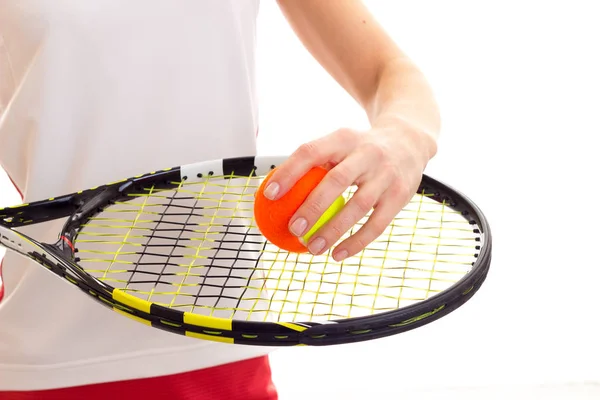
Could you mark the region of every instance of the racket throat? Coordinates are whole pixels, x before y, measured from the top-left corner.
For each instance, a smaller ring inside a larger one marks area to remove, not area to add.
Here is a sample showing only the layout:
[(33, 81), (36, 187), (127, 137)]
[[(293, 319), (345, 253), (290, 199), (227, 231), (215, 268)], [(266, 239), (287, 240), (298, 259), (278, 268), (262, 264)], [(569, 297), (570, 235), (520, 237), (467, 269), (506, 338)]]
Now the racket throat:
[(77, 228), (87, 221), (91, 216), (99, 212), (113, 201), (116, 201), (126, 189), (132, 185), (132, 181), (126, 181), (123, 185), (115, 186), (110, 186), (100, 190), (92, 197), (80, 203), (80, 205), (74, 213), (68, 219), (63, 229), (63, 234), (60, 236), (65, 236), (70, 242)]
[(59, 253), (60, 255), (66, 259), (74, 259), (76, 250), (72, 240), (72, 236), (68, 231), (60, 236), (59, 240), (53, 245), (49, 245), (54, 251)]

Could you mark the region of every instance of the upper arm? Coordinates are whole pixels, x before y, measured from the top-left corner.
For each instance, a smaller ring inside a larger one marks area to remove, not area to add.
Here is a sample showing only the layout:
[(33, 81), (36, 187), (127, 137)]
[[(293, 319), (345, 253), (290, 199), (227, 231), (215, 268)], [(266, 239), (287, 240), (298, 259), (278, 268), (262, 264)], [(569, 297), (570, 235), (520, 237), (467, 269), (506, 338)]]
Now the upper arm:
[(363, 106), (369, 102), (377, 89), (378, 78), (382, 69), (389, 60), (403, 57), (402, 53), (360, 0), (278, 0), (279, 6), (295, 32), (304, 45), (320, 64)]

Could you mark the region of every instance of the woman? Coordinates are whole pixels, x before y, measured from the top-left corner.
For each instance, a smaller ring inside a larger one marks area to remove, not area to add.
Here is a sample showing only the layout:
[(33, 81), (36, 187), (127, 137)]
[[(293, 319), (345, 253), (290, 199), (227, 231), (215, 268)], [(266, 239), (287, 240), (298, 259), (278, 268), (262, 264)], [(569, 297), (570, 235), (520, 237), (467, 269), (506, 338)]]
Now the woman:
[[(254, 154), (256, 150), (257, 108), (254, 76), (255, 62), (255, 27), (259, 0), (86, 0), (0, 0), (0, 162), (27, 201), (69, 192), (157, 168), (217, 158)], [(102, 308), (26, 261), (9, 253), (4, 261), (4, 297), (0, 304), (0, 399), (40, 399), (151, 398), (186, 399), (277, 399), (268, 361), (268, 349), (203, 342), (147, 328)], [(315, 254), (323, 253), (372, 208), (376, 208), (365, 227), (337, 246), (332, 255), (337, 261), (354, 254), (379, 235), (417, 189), (424, 168), (435, 153), (439, 127), (438, 107), (422, 74), (384, 32), (360, 1), (278, 0), (281, 9), (306, 48), (366, 111), (372, 127), (364, 133), (344, 128), (300, 147), (270, 180), (266, 193), (273, 198), (281, 197), (311, 166), (328, 165), (332, 170), (291, 220), (290, 231), (301, 237), (340, 193), (353, 183), (359, 186), (358, 192), (333, 221), (312, 237), (308, 248)], [(37, 226), (36, 237), (48, 235)]]

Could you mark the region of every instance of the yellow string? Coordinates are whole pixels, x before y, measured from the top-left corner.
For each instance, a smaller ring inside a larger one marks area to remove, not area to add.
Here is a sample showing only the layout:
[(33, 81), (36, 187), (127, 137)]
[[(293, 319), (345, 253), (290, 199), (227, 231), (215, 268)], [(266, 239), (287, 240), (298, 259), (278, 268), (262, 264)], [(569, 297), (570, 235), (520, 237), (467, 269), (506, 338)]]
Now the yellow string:
[[(339, 263), (332, 260), (330, 252), (320, 256), (288, 253), (263, 240), (252, 217), (253, 195), (262, 180), (253, 177), (209, 176), (198, 182), (180, 182), (175, 189), (163, 190), (152, 188), (131, 195), (131, 201), (118, 202), (82, 226), (76, 240), (82, 267), (89, 273), (108, 284), (144, 299), (150, 299), (166, 307), (232, 319), (238, 312), (241, 318), (251, 320), (273, 318), (280, 321), (304, 321), (354, 317), (393, 309), (426, 299), (450, 286), (470, 271), (481, 235), (474, 233), (471, 225), (459, 212), (433, 200), (428, 192), (417, 194), (380, 237), (358, 254)], [(173, 201), (169, 214), (184, 214), (192, 211), (184, 207), (200, 199), (203, 206), (195, 211), (194, 222), (185, 226), (185, 235), (177, 232), (185, 222), (166, 224), (159, 222), (165, 211), (162, 205)], [(224, 277), (217, 279), (207, 275), (209, 254), (236, 254), (240, 252), (260, 260), (214, 260), (215, 265), (231, 265), (234, 269), (223, 274), (215, 267), (216, 274)], [(175, 231), (156, 231), (155, 237), (162, 238), (145, 251), (149, 258), (148, 265), (137, 265), (138, 260), (156, 227)], [(242, 238), (245, 233), (247, 241), (256, 241), (256, 245), (221, 242), (221, 237)], [(228, 233), (224, 229), (232, 223), (245, 226), (244, 231), (234, 228)], [(238, 300), (225, 298), (232, 293), (245, 293), (244, 297)], [(342, 240), (352, 234), (366, 222), (365, 217)], [(211, 289), (209, 284), (225, 285), (222, 297), (218, 288)], [(172, 242), (181, 246), (173, 249), (161, 246)], [(162, 283), (158, 285), (159, 272), (164, 268)], [(354, 193), (352, 188), (345, 194), (349, 199)], [(256, 265), (253, 271), (247, 269), (249, 265)], [(219, 245), (226, 250), (216, 251)], [(172, 249), (174, 257), (167, 257)], [(203, 298), (198, 302), (198, 292)], [(160, 264), (169, 260), (169, 265)]]

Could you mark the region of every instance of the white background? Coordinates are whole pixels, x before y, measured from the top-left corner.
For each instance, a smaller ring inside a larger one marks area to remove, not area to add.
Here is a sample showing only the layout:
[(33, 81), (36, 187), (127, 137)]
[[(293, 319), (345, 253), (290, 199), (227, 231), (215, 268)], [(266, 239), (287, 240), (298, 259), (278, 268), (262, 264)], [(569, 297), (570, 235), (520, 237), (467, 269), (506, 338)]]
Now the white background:
[[(324, 348), (298, 348), (277, 350), (272, 356), (274, 375), (282, 400), (313, 398), (356, 399), (600, 399), (600, 336), (598, 302), (600, 281), (598, 188), (600, 125), (600, 26), (595, 1), (430, 1), (366, 0), (369, 7), (401, 47), (419, 64), (430, 80), (442, 109), (443, 130), (438, 153), (425, 172), (463, 191), (483, 208), (490, 221), (494, 240), (493, 262), (486, 284), (470, 302), (441, 321), (399, 336), (365, 343)], [(302, 143), (343, 126), (366, 127), (365, 115), (304, 50), (271, 0), (263, 0), (259, 28), (259, 83), (261, 102), (260, 153), (289, 153)], [(19, 199), (6, 178), (0, 174), (0, 205), (16, 204)]]

